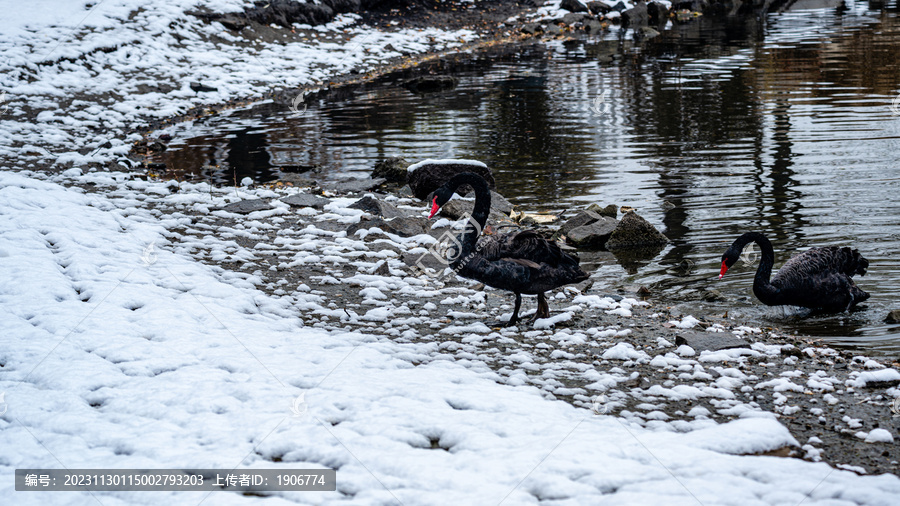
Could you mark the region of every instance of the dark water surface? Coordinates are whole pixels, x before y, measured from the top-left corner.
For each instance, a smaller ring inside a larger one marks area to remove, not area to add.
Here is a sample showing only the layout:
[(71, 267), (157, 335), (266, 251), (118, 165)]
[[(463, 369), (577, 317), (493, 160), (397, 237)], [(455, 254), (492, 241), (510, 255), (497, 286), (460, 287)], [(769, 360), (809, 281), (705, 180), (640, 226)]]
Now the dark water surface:
[[(674, 244), (639, 264), (621, 264), (609, 254), (587, 255), (585, 261), (599, 273), (598, 289), (648, 285), (654, 294), (692, 315), (723, 315), (758, 326), (771, 326), (860, 348), (867, 353), (900, 354), (900, 326), (883, 323), (888, 310), (900, 308), (900, 169), (900, 105), (891, 109), (900, 88), (900, 24), (897, 13), (874, 4), (847, 2), (846, 7), (772, 14), (762, 21), (701, 19), (643, 43), (616, 38), (545, 42), (519, 48), (516, 53), (455, 72), (460, 81), (454, 90), (416, 96), (389, 79), (341, 97), (314, 100), (301, 115), (269, 102), (177, 128), (177, 138), (160, 159), (181, 175), (229, 184), (249, 175), (259, 182), (282, 176), (276, 167), (320, 167), (305, 174), (318, 181), (367, 176), (377, 160), (400, 155), (412, 162), (427, 158), (470, 158), (484, 161), (493, 169), (499, 191), (526, 211), (560, 211), (591, 203), (629, 205), (664, 231)], [(716, 280), (722, 251), (740, 234), (752, 229), (767, 234), (776, 247), (776, 269), (793, 253), (811, 246), (854, 245), (871, 261), (871, 269), (857, 283), (873, 295), (862, 310), (837, 315), (796, 318), (760, 305), (751, 295), (754, 268), (739, 262), (723, 281)], [(720, 300), (709, 301), (712, 289), (721, 293)], [(676, 206), (664, 211), (663, 200)]]

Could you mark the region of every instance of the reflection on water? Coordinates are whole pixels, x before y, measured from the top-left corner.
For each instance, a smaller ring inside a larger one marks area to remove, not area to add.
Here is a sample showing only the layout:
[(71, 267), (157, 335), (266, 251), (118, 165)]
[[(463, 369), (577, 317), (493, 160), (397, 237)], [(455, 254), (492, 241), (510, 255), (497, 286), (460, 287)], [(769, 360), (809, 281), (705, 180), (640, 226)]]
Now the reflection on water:
[[(900, 173), (897, 169), (900, 119), (890, 108), (900, 86), (900, 22), (895, 12), (870, 3), (847, 2), (840, 8), (784, 13), (763, 20), (700, 20), (638, 45), (629, 39), (554, 41), (519, 48), (513, 55), (483, 56), (455, 71), (461, 82), (456, 89), (436, 94), (414, 95), (389, 78), (313, 104), (300, 116), (283, 106), (267, 103), (180, 127), (179, 138), (161, 158), (175, 172), (229, 184), (248, 175), (259, 181), (280, 177), (288, 170), (319, 180), (366, 176), (379, 159), (401, 155), (411, 162), (430, 157), (462, 157), (482, 160), (494, 170), (498, 189), (518, 205), (533, 211), (558, 211), (590, 203), (629, 205), (664, 230), (674, 243), (649, 261), (619, 263), (610, 254), (589, 254), (587, 259), (608, 288), (648, 286), (655, 295), (681, 305), (684, 312), (728, 317), (894, 354), (900, 351), (900, 328), (881, 322), (889, 309), (900, 307), (900, 272), (893, 261), (900, 246)], [(722, 282), (716, 281), (721, 254), (734, 238), (749, 229), (765, 233), (776, 247), (776, 267), (798, 249), (816, 245), (854, 245), (871, 261), (870, 271), (858, 283), (873, 295), (862, 311), (798, 319), (758, 304), (751, 296), (753, 268), (739, 263)]]

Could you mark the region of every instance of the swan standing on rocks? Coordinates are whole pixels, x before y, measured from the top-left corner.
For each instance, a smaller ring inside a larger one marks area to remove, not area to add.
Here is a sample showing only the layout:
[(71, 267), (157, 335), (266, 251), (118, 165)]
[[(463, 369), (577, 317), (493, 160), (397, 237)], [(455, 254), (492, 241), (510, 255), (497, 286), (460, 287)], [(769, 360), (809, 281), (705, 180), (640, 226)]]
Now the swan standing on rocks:
[(454, 251), (450, 267), (460, 276), (478, 281), (495, 288), (513, 292), (515, 296), (514, 310), (506, 326), (517, 324), (521, 301), (521, 294), (537, 294), (539, 303), (533, 319), (549, 317), (549, 308), (544, 292), (561, 286), (586, 280), (589, 276), (580, 268), (578, 259), (562, 251), (556, 243), (547, 240), (530, 230), (500, 235), (479, 237), (485, 226), (489, 212), (491, 196), (487, 183), (481, 176), (471, 173), (463, 173), (455, 176), (434, 192), (430, 219), (449, 201), (457, 189), (465, 185), (472, 186), (476, 196), (473, 212), (463, 232), (458, 238), (459, 250)]
[(869, 263), (859, 252), (848, 247), (816, 247), (793, 256), (787, 261), (770, 281), (770, 277), (774, 261), (773, 245), (762, 233), (748, 232), (739, 237), (722, 256), (720, 279), (739, 258), (745, 245), (753, 241), (760, 246), (762, 257), (754, 279), (753, 290), (757, 298), (766, 305), (790, 305), (833, 312), (844, 311), (869, 298), (869, 294), (858, 287), (851, 278), (856, 274), (865, 275)]

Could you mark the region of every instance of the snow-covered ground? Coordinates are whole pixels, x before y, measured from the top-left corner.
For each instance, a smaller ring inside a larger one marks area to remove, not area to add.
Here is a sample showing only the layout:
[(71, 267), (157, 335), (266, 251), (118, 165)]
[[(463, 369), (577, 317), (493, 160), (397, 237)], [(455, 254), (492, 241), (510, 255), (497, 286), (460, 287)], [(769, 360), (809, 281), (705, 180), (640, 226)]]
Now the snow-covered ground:
[[(207, 504), (599, 504), (897, 504), (900, 482), (894, 475), (868, 476), (802, 460), (748, 455), (799, 444), (772, 414), (757, 411), (732, 422), (717, 425), (698, 410), (694, 421), (676, 425), (663, 421), (604, 415), (605, 405), (582, 408), (551, 398), (547, 391), (494, 371), (479, 360), (460, 360), (423, 335), (403, 338), (390, 290), (418, 290), (421, 301), (450, 295), (413, 276), (360, 277), (373, 307), (362, 315), (342, 311), (308, 286), (285, 286), (286, 297), (260, 291), (259, 279), (200, 261), (259, 262), (266, 248), (250, 251), (229, 243), (265, 230), (267, 223), (307, 219), (310, 211), (281, 205), (249, 215), (239, 228), (203, 228), (197, 216), (228, 219), (234, 216), (214, 209), (236, 196), (272, 199), (281, 195), (268, 189), (214, 189), (204, 184), (138, 181), (124, 173), (85, 172), (76, 168), (54, 176), (19, 170), (39, 161), (109, 160), (128, 151), (123, 133), (150, 116), (165, 116), (193, 106), (256, 93), (277, 82), (305, 83), (369, 61), (351, 48), (266, 46), (251, 50), (213, 44), (196, 35), (209, 29), (183, 12), (203, 1), (140, 2), (109, 0), (89, 10), (76, 3), (46, 1), (20, 4), (0, 24), (0, 90), (7, 92), (0, 137), (0, 303), (0, 496), (8, 504), (199, 504), (206, 493), (139, 493), (14, 492), (12, 475), (15, 468), (337, 468), (338, 492), (278, 492), (265, 499), (219, 492), (206, 499)], [(310, 226), (274, 241), (294, 253), (292, 269), (354, 261), (376, 262), (355, 244), (364, 238)], [(702, 374), (702, 366), (740, 360), (740, 354), (767, 354), (765, 348), (697, 355), (681, 346), (660, 359), (621, 342), (605, 349), (604, 361), (639, 362)], [(659, 397), (722, 395), (741, 385), (738, 371), (725, 369), (716, 389), (659, 388)], [(590, 307), (627, 319), (631, 308), (597, 296), (577, 296), (562, 315)], [(424, 32), (379, 33), (355, 27), (350, 39), (414, 44)], [(507, 338), (478, 323), (434, 329), (469, 336), (475, 343)], [(321, 213), (351, 223), (360, 217), (338, 198)], [(148, 93), (139, 77), (182, 85), (173, 93)], [(599, 384), (627, 374), (611, 369), (583, 371)], [(388, 238), (402, 248), (425, 250), (429, 238)], [(186, 85), (194, 79), (219, 87), (220, 92), (195, 96)], [(889, 431), (876, 429), (858, 436), (879, 445), (893, 438)], [(615, 339), (628, 331), (595, 329), (590, 338)], [(779, 394), (794, 383), (781, 377), (770, 386)], [(21, 121), (27, 110), (42, 110), (35, 122)], [(891, 374), (878, 372), (855, 378), (862, 383)], [(110, 102), (92, 103), (89, 98), (113, 94)], [(554, 334), (546, 320), (534, 332)], [(237, 8), (240, 2), (205, 2)], [(459, 35), (432, 31), (448, 41)], [(341, 325), (323, 325), (328, 318), (341, 320)], [(350, 325), (363, 320), (372, 330)], [(692, 326), (688, 316), (675, 325)], [(326, 62), (316, 71), (310, 61)], [(534, 359), (517, 357), (527, 367)]]

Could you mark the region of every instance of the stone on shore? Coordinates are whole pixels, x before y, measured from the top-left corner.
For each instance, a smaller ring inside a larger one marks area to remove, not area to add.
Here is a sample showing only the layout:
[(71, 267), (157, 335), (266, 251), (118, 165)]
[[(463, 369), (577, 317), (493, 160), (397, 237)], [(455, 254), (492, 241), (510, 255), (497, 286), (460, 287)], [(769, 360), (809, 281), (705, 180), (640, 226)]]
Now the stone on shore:
[(371, 175), (372, 178), (385, 178), (388, 182), (403, 183), (407, 182), (408, 175), (407, 167), (410, 165), (406, 160), (401, 157), (391, 157), (384, 160), (377, 162)]
[(717, 350), (737, 348), (750, 348), (750, 343), (745, 340), (735, 337), (729, 333), (719, 332), (681, 332), (676, 337), (676, 346), (687, 345), (699, 353), (704, 350), (716, 351)]
[(638, 215), (634, 211), (630, 211), (625, 214), (612, 234), (606, 244), (606, 248), (611, 250), (615, 249), (664, 245), (670, 242), (668, 238), (658, 231), (654, 226)]
[(393, 205), (370, 195), (367, 195), (356, 202), (348, 206), (348, 208), (361, 210), (374, 216), (390, 219), (407, 216), (407, 214), (401, 211)]
[(563, 0), (560, 4), (560, 8), (570, 11), (572, 13), (589, 12), (589, 8), (579, 0)]
[(612, 204), (602, 207), (598, 204), (594, 203), (588, 206), (587, 209), (588, 211), (592, 211), (596, 213), (601, 216), (607, 216), (612, 218), (616, 218), (618, 213), (618, 208), (616, 205)]
[(304, 193), (295, 193), (279, 200), (293, 207), (308, 207), (321, 210), (326, 205), (332, 201), (329, 199)]
[(900, 323), (900, 309), (895, 309), (891, 311), (890, 311), (884, 321), (887, 323)]
[(253, 212), (272, 209), (271, 205), (267, 199), (253, 199), (249, 200), (244, 200), (228, 204), (222, 207), (222, 210), (229, 212), (243, 214), (248, 214)]
[(367, 230), (371, 228), (379, 228), (385, 232), (397, 235), (403, 237), (410, 237), (426, 233), (430, 227), (430, 223), (425, 218), (402, 216), (387, 220), (379, 216), (362, 216), (361, 221), (347, 228), (347, 236), (353, 236), (358, 230)]
[(562, 236), (566, 236), (573, 229), (587, 225), (600, 220), (602, 217), (601, 215), (592, 210), (588, 210), (580, 212), (565, 222), (558, 231), (557, 235)]
[(366, 179), (349, 180), (336, 183), (332, 186), (333, 190), (339, 193), (358, 193), (372, 190), (387, 181), (383, 178), (372, 179), (371, 177)]

